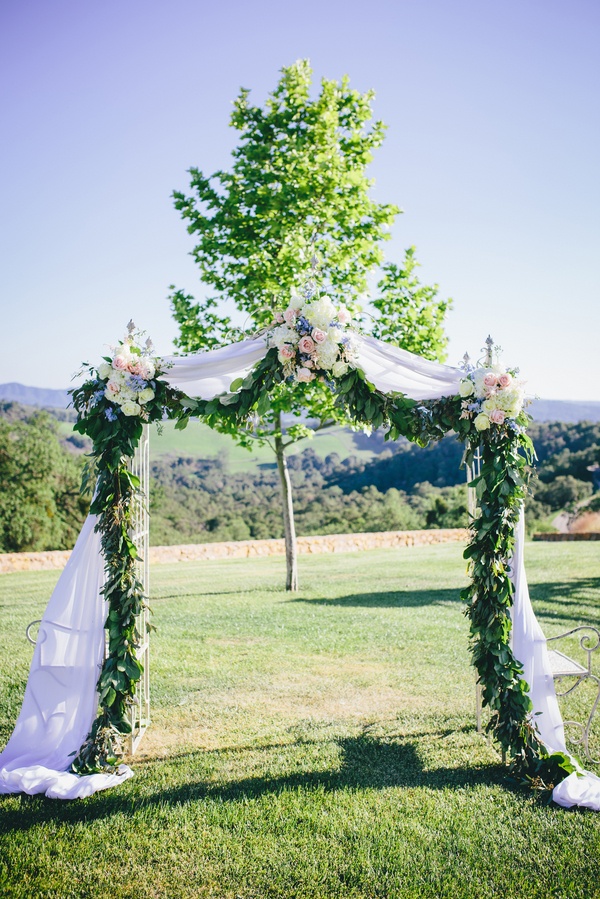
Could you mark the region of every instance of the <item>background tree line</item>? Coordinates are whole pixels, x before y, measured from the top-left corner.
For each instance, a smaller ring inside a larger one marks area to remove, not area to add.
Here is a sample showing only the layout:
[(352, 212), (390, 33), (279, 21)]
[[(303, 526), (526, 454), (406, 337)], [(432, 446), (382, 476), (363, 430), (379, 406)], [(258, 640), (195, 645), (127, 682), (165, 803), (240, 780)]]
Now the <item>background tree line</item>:
[[(464, 473), (460, 468), (462, 445), (450, 435), (426, 450), (404, 441), (389, 445), (367, 462), (353, 456), (343, 459), (334, 452), (322, 459), (311, 447), (288, 458), (299, 535), (465, 526), (467, 521)], [(55, 416), (14, 403), (0, 403), (0, 552), (72, 548), (87, 511), (90, 497), (78, 493), (87, 443), (77, 435), (60, 437)], [(168, 456), (153, 462), (151, 489), (151, 538), (153, 545), (283, 537), (279, 476), (273, 464), (242, 473), (230, 471), (224, 459)], [(527, 503), (528, 531), (552, 530), (552, 521), (559, 512), (600, 507), (593, 485), (593, 466), (600, 463), (600, 423), (532, 423), (530, 430), (539, 458), (532, 496)], [(57, 410), (57, 416), (64, 421), (64, 410)]]

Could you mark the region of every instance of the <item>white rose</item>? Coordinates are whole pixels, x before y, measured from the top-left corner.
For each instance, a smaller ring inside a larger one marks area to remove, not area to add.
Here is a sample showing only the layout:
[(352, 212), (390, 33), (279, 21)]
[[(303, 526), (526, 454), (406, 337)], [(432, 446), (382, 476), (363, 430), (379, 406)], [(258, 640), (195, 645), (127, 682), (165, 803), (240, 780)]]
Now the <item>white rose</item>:
[(304, 299), (296, 293), (292, 292), (292, 295), (287, 308), (291, 308), (295, 310), (300, 310), (304, 305)]
[(489, 416), (493, 411), (499, 407), (499, 404), (494, 397), (494, 399), (488, 398), (482, 403), (481, 408), (484, 413)]
[(111, 364), (107, 362), (102, 362), (98, 368), (98, 374), (101, 379), (105, 380), (111, 377), (113, 373), (113, 368)]
[(315, 376), (309, 369), (305, 367), (301, 367), (296, 370), (296, 380), (300, 382), (309, 382), (313, 380)]
[(122, 411), (124, 415), (131, 416), (135, 416), (141, 414), (142, 408), (137, 402), (129, 401), (125, 401), (121, 406)]
[(470, 379), (466, 379), (460, 381), (459, 388), (459, 395), (464, 398), (468, 397), (473, 395), (474, 391), (474, 387), (473, 383)]
[(336, 361), (332, 368), (332, 374), (336, 377), (340, 377), (346, 374), (349, 368), (348, 364), (341, 361)]
[(487, 430), (490, 426), (490, 420), (487, 414), (482, 412), (476, 416), (474, 422), (475, 428), (479, 431)]
[(144, 404), (150, 401), (155, 398), (155, 393), (153, 389), (148, 387), (140, 391), (137, 395), (137, 402), (140, 404)]

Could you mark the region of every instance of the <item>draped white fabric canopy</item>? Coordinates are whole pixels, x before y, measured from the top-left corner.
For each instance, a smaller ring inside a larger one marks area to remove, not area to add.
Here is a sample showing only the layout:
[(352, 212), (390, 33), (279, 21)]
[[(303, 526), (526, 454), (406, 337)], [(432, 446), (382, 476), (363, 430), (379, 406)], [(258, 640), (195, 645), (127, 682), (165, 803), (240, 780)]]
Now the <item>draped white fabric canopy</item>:
[[(104, 565), (93, 515), (87, 518), (70, 559), (57, 584), (45, 611), (31, 667), (23, 705), (12, 736), (0, 757), (0, 793), (44, 793), (49, 797), (66, 799), (81, 798), (126, 780), (133, 772), (124, 765), (116, 775), (99, 774), (80, 777), (67, 772), (72, 759), (88, 733), (97, 711), (96, 685), (103, 656), (105, 604), (100, 592), (104, 575)], [(549, 750), (565, 750), (563, 727), (546, 650), (546, 642), (530, 604), (523, 560), (524, 521), (520, 523), (513, 562), (514, 597), (512, 638), (515, 656), (524, 664), (527, 682), (541, 735)], [(400, 392), (418, 401), (456, 394), (463, 374), (459, 369), (431, 362), (370, 337), (360, 337), (357, 365), (377, 388), (387, 393)], [(229, 390), (232, 381), (247, 374), (266, 352), (265, 339), (258, 337), (219, 349), (186, 357), (164, 357), (170, 367), (164, 379), (191, 397), (210, 399)], [(600, 778), (586, 772), (568, 777), (554, 791), (554, 799), (563, 806), (581, 805), (600, 810)]]
[[(457, 394), (460, 380), (464, 373), (459, 369), (433, 362), (368, 336), (362, 336), (357, 339), (359, 347), (357, 364), (364, 372), (368, 380), (384, 393), (402, 393), (416, 400), (433, 399)], [(186, 357), (168, 356), (162, 357), (168, 369), (164, 377), (171, 385), (178, 388), (191, 397), (209, 399), (228, 391), (232, 382), (239, 377), (244, 377), (265, 354), (267, 350), (266, 340), (259, 336), (219, 349)]]

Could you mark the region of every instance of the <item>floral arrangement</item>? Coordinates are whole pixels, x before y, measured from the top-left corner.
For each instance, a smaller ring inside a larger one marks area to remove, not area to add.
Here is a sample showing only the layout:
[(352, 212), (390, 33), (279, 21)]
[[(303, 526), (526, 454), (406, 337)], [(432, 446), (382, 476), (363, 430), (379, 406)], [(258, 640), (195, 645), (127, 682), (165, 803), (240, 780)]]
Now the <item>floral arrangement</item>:
[(283, 367), (285, 377), (291, 381), (308, 383), (319, 377), (326, 379), (343, 377), (351, 368), (356, 368), (357, 345), (355, 333), (347, 328), (352, 322), (352, 313), (343, 305), (336, 307), (329, 296), (318, 294), (313, 284), (309, 282), (302, 297), (294, 292), (286, 309), (277, 313), (272, 327), (267, 333), (268, 346), (277, 348), (279, 361)]
[(126, 416), (137, 416), (144, 420), (148, 420), (148, 409), (147, 404), (155, 398), (155, 376), (160, 373), (161, 360), (152, 355), (153, 347), (152, 341), (148, 339), (141, 345), (143, 333), (136, 329), (134, 323), (130, 320), (127, 333), (117, 346), (111, 347), (112, 355), (103, 357), (103, 361), (95, 370), (97, 374), (98, 386), (95, 396), (96, 401), (105, 398), (112, 406), (105, 409), (105, 415), (109, 421), (115, 421), (119, 411)]
[(506, 425), (512, 428), (518, 427), (517, 420), (523, 410), (525, 399), (523, 382), (516, 378), (518, 370), (507, 370), (498, 365), (474, 368), (460, 381), (459, 394), (462, 399), (460, 419), (471, 419), (477, 431), (485, 431), (493, 425), (498, 426)]

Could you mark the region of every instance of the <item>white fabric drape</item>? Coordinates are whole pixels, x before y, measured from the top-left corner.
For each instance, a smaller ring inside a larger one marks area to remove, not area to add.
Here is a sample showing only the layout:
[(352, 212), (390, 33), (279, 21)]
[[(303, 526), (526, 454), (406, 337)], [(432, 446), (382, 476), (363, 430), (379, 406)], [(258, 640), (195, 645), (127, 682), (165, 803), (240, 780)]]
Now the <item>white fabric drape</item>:
[[(45, 792), (48, 796), (65, 799), (86, 796), (121, 782), (133, 774), (124, 765), (118, 775), (96, 775), (80, 777), (67, 773), (72, 757), (86, 736), (97, 711), (96, 685), (103, 656), (105, 605), (100, 594), (104, 567), (98, 535), (94, 532), (95, 518), (91, 516), (86, 522), (71, 557), (51, 597), (41, 625), (22, 708), (13, 734), (0, 759), (0, 792)], [(512, 575), (515, 586), (512, 639), (515, 656), (524, 664), (524, 677), (530, 685), (534, 710), (542, 713), (536, 719), (543, 739), (550, 750), (564, 749), (564, 733), (548, 661), (545, 639), (532, 611), (523, 562), (524, 527), (522, 519), (517, 533)], [(462, 370), (428, 361), (370, 337), (360, 337), (357, 362), (369, 381), (382, 391), (402, 393), (417, 401), (457, 394)], [(163, 357), (170, 366), (164, 379), (191, 397), (209, 399), (229, 391), (232, 380), (245, 376), (266, 351), (265, 338), (257, 337), (220, 349), (185, 357)], [(561, 805), (577, 804), (600, 810), (600, 779), (586, 772), (580, 777), (572, 775), (555, 788), (554, 799)]]
[(267, 350), (266, 342), (263, 337), (256, 337), (213, 350), (183, 357), (171, 356), (161, 356), (166, 366), (164, 379), (190, 397), (208, 400), (229, 391), (231, 383), (239, 377), (244, 377), (259, 360), (263, 358)]
[(370, 336), (360, 336), (359, 341), (358, 366), (363, 370), (368, 380), (384, 393), (402, 393), (414, 400), (436, 399), (445, 396), (457, 395), (460, 381), (464, 374), (460, 369), (427, 360), (392, 345), (387, 344)]
[[(529, 686), (529, 695), (532, 701), (534, 718), (542, 740), (549, 751), (567, 752), (562, 718), (556, 696), (553, 677), (548, 655), (546, 639), (536, 618), (530, 600), (524, 562), (524, 543), (525, 533), (524, 512), (521, 510), (511, 568), (511, 578), (515, 588), (512, 612), (512, 647), (515, 657), (523, 666), (523, 677)], [(560, 782), (553, 791), (553, 800), (563, 807), (581, 806), (600, 811), (600, 777), (580, 769)]]
[[(359, 336), (358, 342), (357, 366), (363, 370), (368, 380), (384, 393), (402, 393), (416, 400), (432, 399), (456, 394), (460, 380), (464, 373), (459, 369), (426, 360), (416, 355), (368, 336)], [(170, 356), (163, 357), (167, 369), (164, 378), (173, 386), (178, 388), (191, 397), (209, 399), (229, 391), (231, 383), (239, 377), (244, 377), (256, 362), (263, 358), (267, 348), (265, 337), (256, 337), (222, 348), (184, 357)]]
[(100, 549), (100, 536), (94, 531), (96, 516), (88, 516), (71, 556), (53, 592), (40, 625), (23, 704), (13, 733), (0, 758), (0, 793), (24, 792), (32, 794), (43, 792), (51, 798), (71, 799), (83, 797), (121, 782), (133, 773), (125, 765), (119, 775), (98, 774), (80, 777), (67, 772), (73, 756), (83, 742), (97, 713), (98, 704), (96, 686), (103, 658), (105, 606), (100, 590), (102, 586), (104, 565)]

